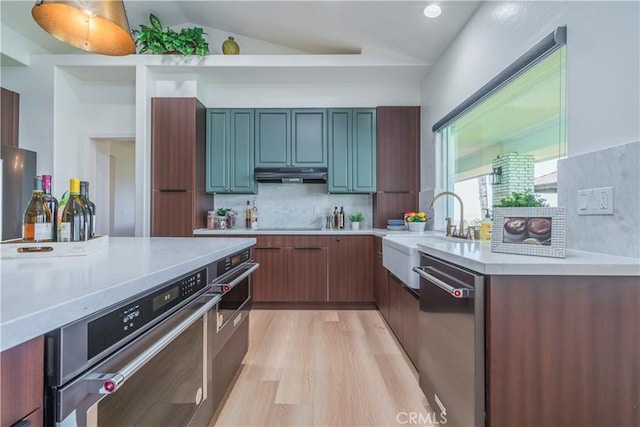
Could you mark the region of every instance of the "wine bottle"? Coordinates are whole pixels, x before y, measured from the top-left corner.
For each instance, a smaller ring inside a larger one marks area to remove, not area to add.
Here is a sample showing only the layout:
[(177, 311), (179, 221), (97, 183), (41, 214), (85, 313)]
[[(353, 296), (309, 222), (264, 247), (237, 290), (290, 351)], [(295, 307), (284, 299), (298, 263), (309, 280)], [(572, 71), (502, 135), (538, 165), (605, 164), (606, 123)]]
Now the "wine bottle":
[(90, 195), (90, 189), (89, 182), (86, 182), (86, 197), (91, 210), (92, 221), (91, 238), (94, 238), (96, 235), (96, 208), (95, 203), (91, 200)]
[(86, 214), (85, 220), (86, 224), (87, 240), (94, 238), (95, 222), (95, 205), (89, 200), (88, 195), (88, 188), (89, 184), (85, 181), (80, 181), (80, 197), (83, 201)]
[(80, 180), (76, 178), (70, 178), (69, 198), (64, 208), (61, 219), (60, 237), (60, 241), (65, 242), (73, 242), (86, 240), (86, 213), (83, 202), (80, 196)]
[(34, 179), (34, 189), (32, 192), (32, 196), (23, 215), (23, 231), (22, 240), (29, 242), (48, 242), (52, 241), (52, 214), (44, 199), (43, 184), (42, 177), (36, 176)]
[(52, 241), (57, 242), (58, 240), (58, 200), (52, 195), (51, 186), (51, 182), (52, 178), (51, 175), (42, 175), (43, 188), (44, 194), (44, 199), (51, 212), (52, 226)]
[(341, 205), (339, 213), (339, 227), (340, 229), (344, 229), (344, 219), (345, 215), (343, 207)]
[(253, 229), (257, 229), (258, 227), (258, 209), (256, 204), (256, 200), (254, 198), (253, 205), (253, 206), (251, 214), (251, 228)]
[(338, 209), (336, 205), (334, 208), (333, 219), (334, 225), (334, 229), (338, 229), (340, 228), (339, 215)]
[(252, 212), (250, 204), (250, 201), (247, 201), (247, 205), (245, 213), (245, 226), (247, 229), (251, 228), (252, 220), (251, 221)]

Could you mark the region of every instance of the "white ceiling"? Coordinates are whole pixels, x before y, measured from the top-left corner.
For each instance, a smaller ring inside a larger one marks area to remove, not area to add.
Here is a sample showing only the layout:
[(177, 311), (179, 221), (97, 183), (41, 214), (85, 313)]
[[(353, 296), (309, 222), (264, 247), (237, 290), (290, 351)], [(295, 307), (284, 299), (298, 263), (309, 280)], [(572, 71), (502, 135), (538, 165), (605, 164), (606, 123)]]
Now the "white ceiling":
[[(443, 11), (438, 19), (427, 19), (422, 13), (424, 6), (431, 2), (413, 0), (369, 1), (321, 0), (285, 1), (281, 0), (259, 1), (235, 0), (231, 1), (205, 0), (196, 1), (186, 0), (177, 1), (159, 0), (124, 0), (131, 28), (136, 30), (141, 23), (147, 24), (149, 13), (157, 15), (164, 26), (179, 27), (186, 25), (207, 27), (237, 34), (312, 54), (330, 54), (371, 52), (409, 58), (431, 65), (449, 44), (479, 6), (480, 1), (439, 1)], [(33, 53), (65, 54), (82, 52), (55, 39), (39, 27), (30, 16), (34, 0), (3, 0), (0, 5), (1, 23), (34, 42), (37, 46)]]

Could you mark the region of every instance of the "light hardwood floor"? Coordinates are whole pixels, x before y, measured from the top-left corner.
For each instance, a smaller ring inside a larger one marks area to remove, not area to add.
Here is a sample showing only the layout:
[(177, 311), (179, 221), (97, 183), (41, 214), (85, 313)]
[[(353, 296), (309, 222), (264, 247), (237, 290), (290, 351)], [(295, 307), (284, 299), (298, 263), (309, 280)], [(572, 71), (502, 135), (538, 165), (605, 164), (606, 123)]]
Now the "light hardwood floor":
[(431, 411), (417, 381), (417, 373), (379, 313), (374, 310), (252, 310), (251, 315), (249, 349), (238, 377), (215, 423), (209, 426), (362, 426), (431, 425), (428, 418)]

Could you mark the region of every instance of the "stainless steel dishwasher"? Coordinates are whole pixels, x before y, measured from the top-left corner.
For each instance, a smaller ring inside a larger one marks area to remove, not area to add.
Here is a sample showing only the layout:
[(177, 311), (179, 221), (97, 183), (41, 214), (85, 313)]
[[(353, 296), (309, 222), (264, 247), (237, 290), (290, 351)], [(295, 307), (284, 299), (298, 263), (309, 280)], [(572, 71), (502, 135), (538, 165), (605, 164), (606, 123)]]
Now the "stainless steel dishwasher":
[(420, 318), (419, 383), (433, 410), (446, 419), (446, 426), (485, 426), (485, 361), (484, 276), (477, 273), (428, 255), (421, 254), (420, 266), (412, 269), (420, 275)]

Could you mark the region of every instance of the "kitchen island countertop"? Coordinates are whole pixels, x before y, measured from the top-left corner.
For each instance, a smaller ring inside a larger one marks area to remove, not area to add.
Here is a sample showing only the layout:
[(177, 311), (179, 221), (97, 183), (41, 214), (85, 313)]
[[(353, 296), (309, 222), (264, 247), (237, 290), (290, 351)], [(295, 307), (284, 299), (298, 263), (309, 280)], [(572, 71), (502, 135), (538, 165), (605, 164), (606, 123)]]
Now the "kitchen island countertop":
[(111, 237), (107, 247), (85, 256), (51, 257), (0, 260), (0, 291), (1, 295), (0, 332), (0, 352), (129, 298), (202, 267), (213, 261), (255, 244), (256, 240), (251, 238), (230, 238), (210, 239), (188, 238), (143, 238)]

